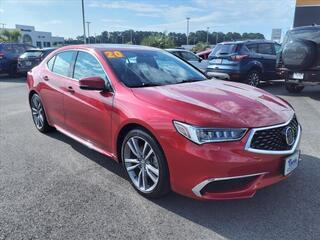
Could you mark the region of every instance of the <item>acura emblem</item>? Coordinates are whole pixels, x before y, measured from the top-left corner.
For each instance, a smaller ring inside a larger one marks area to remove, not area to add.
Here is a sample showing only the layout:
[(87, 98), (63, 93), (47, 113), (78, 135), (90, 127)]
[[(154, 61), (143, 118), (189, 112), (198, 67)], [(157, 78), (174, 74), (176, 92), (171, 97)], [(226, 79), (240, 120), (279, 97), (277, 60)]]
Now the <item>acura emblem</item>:
[(291, 127), (287, 127), (285, 131), (286, 142), (289, 146), (293, 145), (295, 140), (294, 137), (294, 131)]

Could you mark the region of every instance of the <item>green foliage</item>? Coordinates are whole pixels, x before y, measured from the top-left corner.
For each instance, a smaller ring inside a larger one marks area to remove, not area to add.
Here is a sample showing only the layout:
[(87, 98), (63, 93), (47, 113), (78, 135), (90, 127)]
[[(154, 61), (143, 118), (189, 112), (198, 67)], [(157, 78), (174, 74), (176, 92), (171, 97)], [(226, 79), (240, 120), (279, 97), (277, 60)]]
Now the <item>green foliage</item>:
[(159, 33), (157, 34), (145, 37), (142, 41), (141, 44), (143, 45), (155, 47), (162, 48), (171, 48), (175, 46), (173, 39), (169, 37), (166, 33)]
[(0, 31), (0, 41), (7, 42), (18, 42), (19, 39), (21, 35), (20, 31), (15, 29), (14, 30), (2, 29)]
[(207, 43), (202, 42), (198, 42), (192, 49), (193, 52), (198, 52), (206, 50), (207, 48), (211, 48), (210, 47)]
[[(168, 48), (171, 47), (180, 46), (186, 44), (187, 38), (185, 33), (179, 33), (173, 32), (165, 33), (149, 31), (142, 31), (127, 30), (123, 31), (116, 31), (112, 32), (104, 31), (100, 34), (96, 36), (96, 39), (91, 37), (90, 40), (91, 43), (95, 42), (100, 43), (131, 43), (136, 45), (145, 44), (143, 45), (162, 47)], [(214, 44), (219, 43), (225, 41), (232, 41), (252, 39), (264, 39), (264, 35), (260, 33), (245, 33), (241, 34), (236, 32), (230, 32), (226, 33), (220, 32), (208, 32), (208, 44)], [(207, 40), (207, 31), (203, 31), (190, 32), (189, 37), (189, 44), (205, 43)], [(74, 44), (83, 43), (83, 36), (80, 36), (75, 39), (69, 39), (64, 42), (67, 44)]]

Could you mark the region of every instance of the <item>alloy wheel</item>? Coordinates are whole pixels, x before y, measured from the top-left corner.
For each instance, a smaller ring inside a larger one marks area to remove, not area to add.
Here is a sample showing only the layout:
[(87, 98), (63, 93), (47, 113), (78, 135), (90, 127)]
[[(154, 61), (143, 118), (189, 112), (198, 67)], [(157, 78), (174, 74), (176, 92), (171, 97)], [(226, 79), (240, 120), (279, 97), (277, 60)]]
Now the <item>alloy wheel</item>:
[(42, 104), (40, 99), (38, 95), (35, 94), (32, 96), (31, 103), (32, 116), (35, 124), (38, 129), (42, 129), (44, 126), (44, 113)]
[(260, 78), (259, 73), (255, 72), (251, 72), (248, 77), (248, 84), (252, 86), (256, 86), (255, 87), (259, 85), (260, 81)]
[(124, 147), (123, 156), (124, 165), (127, 172), (132, 182), (136, 188), (140, 191), (144, 193), (149, 193), (153, 191), (157, 185), (159, 181), (159, 161), (154, 150), (145, 138), (134, 136), (128, 139)]

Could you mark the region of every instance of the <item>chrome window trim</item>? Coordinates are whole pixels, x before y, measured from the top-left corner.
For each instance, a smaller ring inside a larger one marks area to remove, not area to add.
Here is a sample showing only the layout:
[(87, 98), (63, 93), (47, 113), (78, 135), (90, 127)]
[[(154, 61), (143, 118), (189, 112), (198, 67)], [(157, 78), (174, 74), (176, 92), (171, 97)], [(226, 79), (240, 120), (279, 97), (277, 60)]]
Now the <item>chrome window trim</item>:
[[(65, 49), (57, 52), (51, 57), (47, 60), (45, 62), (46, 69), (53, 74), (66, 78), (70, 80), (76, 81), (78, 82), (79, 80), (72, 77), (66, 76), (56, 73), (49, 69), (47, 64), (49, 60), (61, 53), (69, 51), (75, 51), (77, 55), (79, 51), (85, 52), (89, 54), (95, 58), (97, 60), (105, 74), (108, 82), (111, 88), (112, 92), (116, 92), (114, 90), (114, 88), (108, 74), (106, 72), (104, 68), (98, 58), (89, 51), (85, 49), (77, 49), (71, 48), (73, 49)], [(76, 63), (77, 57), (76, 58), (74, 64)], [(74, 72), (74, 67), (73, 70)], [(72, 74), (73, 76), (73, 71)], [(55, 61), (54, 62), (55, 64)]]
[(246, 175), (237, 176), (229, 177), (213, 178), (207, 179), (201, 182), (195, 186), (192, 190), (192, 191), (196, 196), (201, 197), (202, 197), (201, 190), (208, 184), (212, 182), (217, 181), (229, 180), (245, 178), (250, 177), (258, 176), (268, 174), (268, 172), (260, 172), (262, 173), (258, 173)]
[(251, 143), (253, 137), (256, 132), (262, 130), (266, 130), (281, 127), (283, 127), (287, 125), (291, 122), (295, 115), (293, 115), (290, 119), (290, 120), (282, 124), (275, 125), (266, 127), (256, 128), (251, 129), (250, 132), (248, 139), (245, 146), (245, 150), (250, 152), (264, 154), (280, 155), (284, 155), (291, 154), (295, 152), (299, 144), (301, 136), (301, 127), (299, 123), (298, 124), (298, 129), (297, 136), (295, 142), (290, 150), (283, 150), (279, 151), (275, 150), (267, 150), (255, 149), (250, 147)]

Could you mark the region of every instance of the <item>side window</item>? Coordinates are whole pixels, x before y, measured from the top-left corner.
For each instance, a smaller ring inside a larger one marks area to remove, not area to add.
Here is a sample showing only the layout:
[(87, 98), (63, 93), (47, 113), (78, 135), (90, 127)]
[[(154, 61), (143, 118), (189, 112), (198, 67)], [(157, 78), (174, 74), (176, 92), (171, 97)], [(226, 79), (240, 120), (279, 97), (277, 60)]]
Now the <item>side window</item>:
[(84, 52), (79, 51), (78, 54), (75, 65), (74, 70), (73, 78), (78, 79), (78, 80), (82, 78), (89, 77), (98, 76), (106, 80), (106, 75), (100, 64), (97, 59), (92, 56), (91, 54)]
[(194, 54), (187, 52), (181, 52), (181, 54), (182, 58), (188, 61), (198, 61), (197, 55), (196, 57)]
[(258, 52), (261, 54), (263, 54), (274, 55), (274, 51), (273, 50), (272, 44), (268, 43), (261, 43), (263, 44), (259, 44), (259, 48)]
[(249, 51), (254, 53), (258, 53), (258, 48), (257, 44), (250, 44), (246, 45), (246, 46)]
[(52, 71), (55, 73), (65, 76), (69, 76), (69, 72), (73, 57), (74, 51), (66, 51), (68, 52), (63, 52), (56, 55), (53, 68)]
[(51, 58), (47, 63), (47, 65), (48, 69), (52, 71), (52, 66), (53, 68), (54, 61), (56, 57), (55, 56)]
[(274, 45), (276, 54), (279, 53), (281, 46), (280, 44), (276, 44)]

